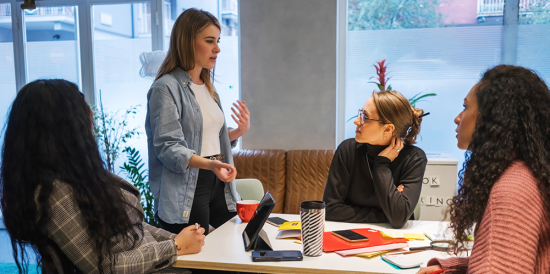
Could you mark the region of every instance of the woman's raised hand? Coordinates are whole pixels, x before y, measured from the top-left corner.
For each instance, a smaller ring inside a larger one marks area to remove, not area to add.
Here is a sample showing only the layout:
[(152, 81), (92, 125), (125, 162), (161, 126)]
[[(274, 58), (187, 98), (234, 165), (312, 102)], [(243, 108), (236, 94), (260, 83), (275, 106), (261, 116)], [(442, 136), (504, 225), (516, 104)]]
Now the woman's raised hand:
[(210, 164), (210, 168), (209, 169), (215, 173), (215, 174), (221, 181), (226, 182), (231, 182), (235, 180), (237, 173), (237, 171), (235, 167), (226, 163), (216, 160), (212, 160)]
[(403, 142), (401, 138), (393, 137), (388, 147), (381, 152), (378, 156), (382, 156), (387, 158), (391, 161), (392, 161), (398, 156), (400, 151), (402, 150), (404, 146)]
[(179, 256), (187, 254), (192, 254), (200, 252), (202, 247), (205, 243), (205, 234), (204, 236), (205, 229), (200, 226), (197, 230), (194, 224), (183, 229), (174, 239), (177, 245), (177, 255)]
[(239, 133), (239, 137), (245, 134), (250, 128), (250, 113), (246, 105), (245, 101), (236, 100), (238, 101), (232, 105), (235, 106), (230, 109), (234, 112), (231, 116), (238, 126), (237, 130)]

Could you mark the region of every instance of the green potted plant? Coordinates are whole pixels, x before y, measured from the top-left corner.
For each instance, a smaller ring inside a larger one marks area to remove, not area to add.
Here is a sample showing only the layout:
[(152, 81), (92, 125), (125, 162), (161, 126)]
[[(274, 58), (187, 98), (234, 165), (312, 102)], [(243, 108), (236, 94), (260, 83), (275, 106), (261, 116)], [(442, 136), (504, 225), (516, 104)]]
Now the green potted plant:
[(141, 193), (141, 204), (144, 211), (144, 221), (159, 228), (159, 224), (154, 220), (153, 196), (149, 186), (148, 175), (148, 169), (146, 169), (138, 150), (134, 148), (126, 146), (122, 151), (121, 147), (130, 139), (141, 134), (137, 128), (129, 128), (129, 119), (133, 119), (137, 111), (137, 106), (132, 106), (125, 110), (114, 112), (107, 112), (103, 107), (100, 90), (99, 104), (99, 108), (96, 106), (92, 106), (94, 122), (94, 133), (98, 141), (98, 145), (109, 171), (115, 173), (115, 163), (121, 152), (126, 153), (127, 159), (120, 168), (125, 173), (127, 178)]
[(126, 147), (123, 151), (127, 154), (127, 161), (121, 167), (127, 175), (127, 177), (140, 192), (142, 196), (140, 201), (144, 212), (144, 219), (147, 223), (160, 228), (160, 224), (155, 220), (154, 215), (154, 209), (153, 205), (154, 199), (153, 195), (150, 189), (148, 178), (148, 169), (144, 169), (144, 165), (145, 165), (142, 161), (139, 151), (134, 148), (130, 147)]
[(99, 108), (93, 104), (91, 108), (93, 112), (94, 126), (94, 134), (98, 141), (98, 145), (106, 163), (109, 171), (114, 173), (115, 162), (118, 158), (121, 151), (121, 145), (126, 143), (130, 139), (141, 134), (138, 130), (138, 128), (129, 128), (128, 120), (135, 117), (134, 116), (137, 112), (137, 106), (132, 106), (121, 113), (121, 110), (114, 112), (106, 112), (102, 104), (101, 89), (99, 92)]

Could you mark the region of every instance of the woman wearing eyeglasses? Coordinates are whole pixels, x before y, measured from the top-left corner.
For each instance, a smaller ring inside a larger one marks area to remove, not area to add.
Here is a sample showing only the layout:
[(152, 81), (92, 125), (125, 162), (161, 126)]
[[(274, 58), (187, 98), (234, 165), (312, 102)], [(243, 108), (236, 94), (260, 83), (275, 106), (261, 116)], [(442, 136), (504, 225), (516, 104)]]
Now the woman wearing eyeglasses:
[(420, 131), (420, 125), (424, 114), (423, 110), (412, 107), (407, 99), (401, 93), (394, 91), (385, 90), (374, 93), (366, 102), (354, 122), (357, 127), (355, 138), (343, 141), (337, 149), (332, 161), (323, 198), (327, 206), (326, 211), (326, 219), (332, 221), (360, 223), (369, 223), (390, 222), (393, 228), (401, 228), (408, 220), (413, 218), (413, 211), (419, 199), (422, 185), (422, 181), (427, 161), (426, 156), (422, 149), (414, 146), (416, 138)]

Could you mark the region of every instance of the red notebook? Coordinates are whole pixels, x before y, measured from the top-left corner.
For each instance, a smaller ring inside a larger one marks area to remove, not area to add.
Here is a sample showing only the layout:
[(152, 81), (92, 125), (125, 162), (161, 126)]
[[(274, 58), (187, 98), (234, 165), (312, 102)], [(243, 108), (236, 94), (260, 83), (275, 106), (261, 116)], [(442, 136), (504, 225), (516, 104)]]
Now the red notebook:
[(360, 248), (377, 246), (398, 243), (405, 243), (409, 240), (405, 239), (388, 239), (382, 237), (379, 230), (368, 228), (364, 228), (360, 229), (351, 229), (351, 230), (369, 238), (369, 241), (359, 242), (354, 243), (346, 241), (342, 239), (331, 234), (331, 232), (325, 232), (323, 242), (323, 252), (331, 252), (343, 250), (355, 249)]

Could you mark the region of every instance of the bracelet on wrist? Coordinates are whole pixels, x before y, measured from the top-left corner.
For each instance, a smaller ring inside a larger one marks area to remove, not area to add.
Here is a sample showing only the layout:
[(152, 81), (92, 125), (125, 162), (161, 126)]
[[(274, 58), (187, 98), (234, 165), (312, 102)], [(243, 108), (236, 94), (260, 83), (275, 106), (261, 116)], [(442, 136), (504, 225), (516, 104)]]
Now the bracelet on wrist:
[(176, 241), (175, 242), (175, 238), (173, 241), (174, 241), (177, 251), (181, 251), (181, 247), (179, 247)]

